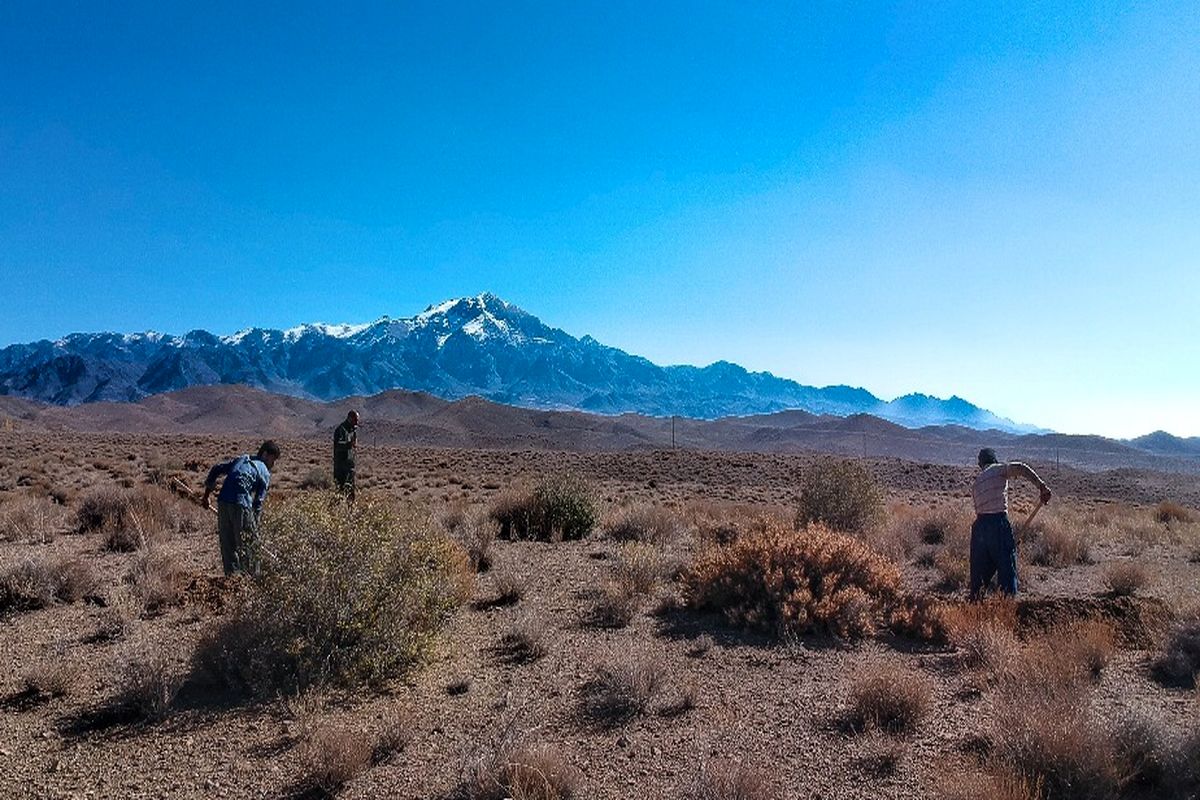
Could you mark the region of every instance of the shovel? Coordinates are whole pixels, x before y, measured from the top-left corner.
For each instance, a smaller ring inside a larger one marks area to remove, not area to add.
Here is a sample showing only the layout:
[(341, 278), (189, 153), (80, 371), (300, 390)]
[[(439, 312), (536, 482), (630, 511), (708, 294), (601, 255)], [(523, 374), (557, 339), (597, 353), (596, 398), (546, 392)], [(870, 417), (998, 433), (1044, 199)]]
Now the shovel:
[(1017, 530), (1014, 538), (1018, 539), (1025, 534), (1029, 526), (1044, 504), (1044, 503), (1040, 498), (1026, 519), (1019, 527)]

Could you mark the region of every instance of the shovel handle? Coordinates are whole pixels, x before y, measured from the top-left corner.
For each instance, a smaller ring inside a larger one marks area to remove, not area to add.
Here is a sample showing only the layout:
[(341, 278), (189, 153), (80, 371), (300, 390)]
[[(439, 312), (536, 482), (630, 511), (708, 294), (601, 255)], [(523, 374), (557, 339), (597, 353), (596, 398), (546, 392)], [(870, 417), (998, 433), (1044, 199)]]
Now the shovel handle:
[(1025, 520), (1020, 526), (1017, 531), (1017, 535), (1018, 537), (1024, 534), (1029, 526), (1044, 504), (1040, 497), (1033, 509)]

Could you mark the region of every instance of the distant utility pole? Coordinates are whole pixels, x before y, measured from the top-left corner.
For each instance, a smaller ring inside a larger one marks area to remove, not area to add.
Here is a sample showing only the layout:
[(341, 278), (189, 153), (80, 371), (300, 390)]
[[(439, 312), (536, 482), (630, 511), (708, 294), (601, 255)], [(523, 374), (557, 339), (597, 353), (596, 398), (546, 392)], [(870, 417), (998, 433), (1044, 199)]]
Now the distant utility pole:
[(675, 422), (676, 418), (674, 413), (671, 418), (671, 442), (672, 450), (676, 449), (676, 445)]

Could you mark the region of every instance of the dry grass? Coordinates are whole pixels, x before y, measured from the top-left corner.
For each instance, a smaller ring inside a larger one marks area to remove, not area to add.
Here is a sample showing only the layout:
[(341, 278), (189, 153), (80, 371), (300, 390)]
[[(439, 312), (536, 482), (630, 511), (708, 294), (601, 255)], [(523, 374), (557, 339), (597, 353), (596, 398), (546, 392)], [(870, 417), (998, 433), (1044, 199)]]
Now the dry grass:
[(537, 624), (530, 618), (525, 617), (519, 620), (502, 633), (495, 649), (497, 654), (507, 663), (524, 664), (535, 662), (545, 656), (548, 651), (544, 627)]
[(694, 784), (683, 796), (689, 800), (773, 800), (776, 796), (765, 775), (758, 770), (731, 759), (714, 759), (704, 764)]
[(889, 733), (905, 734), (913, 732), (927, 715), (932, 704), (932, 690), (930, 681), (924, 674), (892, 662), (873, 665), (860, 671), (853, 680), (849, 694), (846, 721), (851, 728), (857, 731), (879, 730)]
[(1178, 622), (1171, 632), (1163, 649), (1153, 665), (1153, 671), (1157, 680), (1167, 686), (1193, 688), (1197, 686), (1200, 673), (1200, 614), (1195, 614)]
[(873, 633), (881, 616), (901, 601), (900, 577), (898, 567), (857, 539), (833, 532), (817, 523), (798, 531), (775, 523), (761, 533), (744, 535), (729, 545), (711, 547), (701, 553), (684, 579), (684, 589), (688, 604), (697, 609), (720, 611), (733, 624), (781, 633), (827, 632), (849, 640)]
[(141, 553), (136, 560), (127, 578), (133, 593), (140, 603), (144, 612), (148, 614), (157, 614), (169, 607), (182, 604), (190, 575), (174, 556), (164, 551), (155, 550)]
[(1082, 528), (1056, 518), (1035, 521), (1026, 534), (1032, 538), (1032, 545), (1029, 549), (1028, 555), (1030, 562), (1037, 565), (1062, 568), (1076, 564), (1088, 563), (1090, 558), (1090, 543), (1088, 535)]
[(55, 559), (27, 559), (18, 563), (0, 575), (0, 613), (7, 611), (32, 610), (46, 607), (57, 601), (73, 603), (96, 594), (100, 586), (99, 575), (91, 564), (78, 557), (66, 557)]
[(950, 549), (940, 549), (933, 555), (932, 564), (941, 577), (938, 587), (946, 591), (959, 591), (967, 588), (970, 574), (970, 567), (969, 562), (963, 551), (954, 551)]
[(991, 597), (983, 602), (946, 605), (940, 608), (940, 619), (948, 639), (958, 649), (965, 667), (980, 674), (991, 684), (1013, 669), (1020, 647), (1016, 634), (1017, 621), (1015, 601), (1004, 597)]
[(152, 486), (141, 486), (131, 489), (103, 487), (94, 490), (84, 497), (77, 509), (77, 529), (83, 533), (96, 532), (102, 534), (106, 549), (121, 552), (131, 552), (160, 541), (179, 531), (200, 524), (196, 521), (197, 509), (183, 506), (179, 500), (165, 490)]
[(616, 577), (619, 582), (627, 585), (636, 594), (649, 595), (666, 572), (667, 559), (661, 549), (654, 545), (637, 542), (627, 542), (620, 547), (616, 559)]
[(1100, 620), (1088, 620), (1051, 631), (1042, 640), (1060, 658), (1067, 662), (1079, 665), (1083, 671), (1094, 678), (1098, 678), (1111, 661), (1116, 652), (1116, 635), (1113, 626)]
[(606, 727), (621, 725), (647, 712), (651, 704), (664, 687), (664, 672), (661, 664), (647, 656), (627, 656), (621, 660), (598, 667), (593, 677), (580, 690), (580, 713), (589, 722)]
[(466, 776), (456, 796), (460, 800), (570, 800), (577, 795), (580, 775), (562, 756), (560, 750), (544, 744), (533, 744), (525, 742), (510, 732), (506, 732), (492, 750), (479, 756), (465, 771)]
[(609, 581), (602, 586), (591, 609), (589, 619), (590, 624), (602, 628), (623, 628), (630, 624), (639, 611), (642, 596), (627, 583), (620, 581)]
[(490, 516), (497, 523), (500, 537), (508, 539), (531, 538), (546, 541), (556, 541), (580, 539), (589, 534), (597, 523), (599, 514), (594, 489), (578, 475), (558, 474), (543, 481), (531, 490), (519, 488), (513, 489), (500, 496), (491, 506)]
[(76, 694), (83, 681), (84, 671), (79, 663), (66, 657), (66, 653), (59, 650), (50, 658), (42, 661), (24, 671), (21, 679), (26, 693), (43, 698), (56, 698)]
[(298, 781), (299, 786), (327, 797), (339, 792), (352, 779), (370, 766), (375, 750), (375, 742), (364, 732), (334, 725), (319, 725), (305, 738), (300, 747), (298, 756), (301, 772)]
[(118, 695), (116, 705), (133, 711), (143, 718), (151, 720), (161, 719), (168, 713), (182, 682), (174, 667), (166, 649), (162, 646), (157, 647), (142, 643), (129, 648), (120, 658), (117, 677)]
[(515, 605), (524, 597), (526, 590), (526, 582), (509, 568), (497, 569), (493, 577), (493, 583), (495, 591), (493, 599), (489, 601), (489, 605), (496, 606), (506, 606)]
[(467, 515), (452, 533), (462, 543), (475, 571), (480, 573), (489, 570), (493, 564), (492, 546), (499, 532), (499, 525), (483, 511), (477, 511)]
[(1166, 524), (1177, 523), (1189, 523), (1195, 520), (1195, 516), (1193, 512), (1177, 503), (1169, 501), (1161, 501), (1155, 509), (1154, 514), (1154, 518), (1160, 523)]
[(1149, 584), (1150, 580), (1150, 573), (1143, 565), (1133, 562), (1124, 561), (1112, 563), (1105, 568), (1105, 581), (1111, 593), (1116, 596), (1132, 596)]
[(649, 503), (641, 503), (623, 507), (611, 513), (602, 525), (605, 535), (616, 541), (639, 542), (661, 545), (676, 541), (680, 536), (683, 529), (683, 521), (669, 509)]
[(48, 498), (36, 498), (30, 497), (0, 506), (0, 540), (45, 544), (52, 542), (56, 536), (66, 533), (70, 530), (70, 515), (65, 507)]

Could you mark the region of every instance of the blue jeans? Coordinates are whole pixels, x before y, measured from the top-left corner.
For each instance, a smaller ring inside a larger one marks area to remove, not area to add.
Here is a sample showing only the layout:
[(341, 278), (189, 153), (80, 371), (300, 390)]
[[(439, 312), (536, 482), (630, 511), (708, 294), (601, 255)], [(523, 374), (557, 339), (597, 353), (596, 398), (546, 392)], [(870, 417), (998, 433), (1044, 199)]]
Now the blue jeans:
[(1016, 595), (1018, 588), (1015, 539), (1012, 527), (1005, 513), (978, 515), (972, 526), (970, 548), (970, 597), (977, 600), (995, 575), (1001, 592), (1008, 595)]

